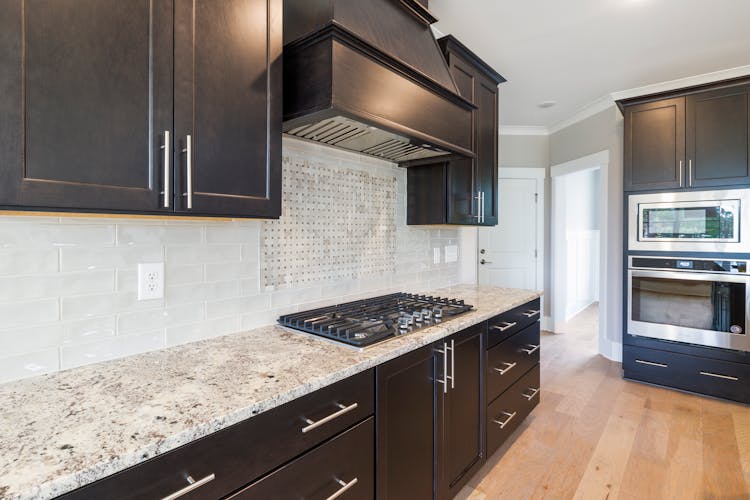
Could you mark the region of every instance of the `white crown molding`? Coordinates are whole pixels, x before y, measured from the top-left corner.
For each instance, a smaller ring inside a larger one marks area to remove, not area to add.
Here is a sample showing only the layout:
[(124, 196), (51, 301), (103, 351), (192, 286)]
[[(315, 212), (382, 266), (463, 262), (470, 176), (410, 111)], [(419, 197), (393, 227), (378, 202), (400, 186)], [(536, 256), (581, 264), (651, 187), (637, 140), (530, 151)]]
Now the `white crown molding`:
[(553, 134), (576, 123), (580, 122), (609, 108), (614, 106), (614, 101), (611, 95), (606, 95), (582, 108), (570, 117), (549, 127), (549, 134)]
[(631, 89), (611, 93), (611, 99), (614, 101), (664, 92), (731, 79), (750, 75), (750, 65), (747, 65), (734, 68), (668, 81)]
[(544, 136), (549, 135), (549, 130), (543, 126), (509, 126), (499, 126), (499, 135), (514, 136)]

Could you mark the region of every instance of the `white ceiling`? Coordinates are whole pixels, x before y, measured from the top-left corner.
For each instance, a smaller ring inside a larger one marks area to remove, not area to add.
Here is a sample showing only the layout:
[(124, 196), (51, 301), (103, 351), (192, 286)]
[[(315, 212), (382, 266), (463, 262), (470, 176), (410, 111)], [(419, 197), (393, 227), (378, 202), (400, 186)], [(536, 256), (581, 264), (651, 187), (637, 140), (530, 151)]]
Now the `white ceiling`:
[[(500, 125), (551, 127), (610, 93), (716, 71), (750, 65), (750, 0), (429, 0), (430, 11), (440, 20), (435, 26), (441, 33), (452, 34), (509, 80), (501, 86)], [(549, 100), (558, 101), (556, 106), (540, 110), (538, 103)]]

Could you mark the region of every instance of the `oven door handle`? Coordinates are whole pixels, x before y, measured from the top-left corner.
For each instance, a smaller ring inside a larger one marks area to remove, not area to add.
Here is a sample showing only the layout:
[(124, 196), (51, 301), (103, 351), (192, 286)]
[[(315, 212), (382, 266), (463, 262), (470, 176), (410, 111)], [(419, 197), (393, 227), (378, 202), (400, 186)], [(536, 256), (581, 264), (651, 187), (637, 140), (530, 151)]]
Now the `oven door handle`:
[(750, 286), (750, 275), (740, 274), (726, 274), (696, 271), (677, 271), (655, 270), (649, 270), (638, 268), (628, 270), (628, 274), (632, 277), (655, 278), (694, 281), (711, 281), (733, 283), (743, 283)]

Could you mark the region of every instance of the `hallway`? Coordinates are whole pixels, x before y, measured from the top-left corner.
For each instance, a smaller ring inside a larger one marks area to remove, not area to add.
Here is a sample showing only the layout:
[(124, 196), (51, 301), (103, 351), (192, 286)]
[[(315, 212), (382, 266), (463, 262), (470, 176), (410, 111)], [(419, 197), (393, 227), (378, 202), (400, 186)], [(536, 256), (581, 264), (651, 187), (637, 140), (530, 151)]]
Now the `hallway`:
[(458, 495), (460, 499), (599, 499), (649, 500), (654, 499), (750, 499), (750, 410), (745, 406), (623, 380), (620, 363), (610, 361), (597, 354), (597, 305), (592, 305), (568, 323), (561, 334), (542, 333), (542, 391), (540, 404), (509, 441), (491, 457), (476, 478), (485, 478), (480, 482), (473, 481)]

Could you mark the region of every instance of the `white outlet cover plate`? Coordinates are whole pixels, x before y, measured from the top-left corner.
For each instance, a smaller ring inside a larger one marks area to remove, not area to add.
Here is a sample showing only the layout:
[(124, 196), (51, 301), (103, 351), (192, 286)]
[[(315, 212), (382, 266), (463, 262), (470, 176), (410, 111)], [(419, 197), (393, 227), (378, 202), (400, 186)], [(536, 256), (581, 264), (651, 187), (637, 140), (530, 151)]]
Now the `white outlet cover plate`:
[(433, 263), (436, 264), (440, 264), (441, 260), (441, 250), (438, 246), (433, 249)]
[(164, 262), (160, 263), (144, 263), (138, 264), (138, 301), (148, 300), (161, 299), (164, 297)]
[(446, 263), (450, 263), (458, 261), (458, 245), (448, 245), (444, 247), (445, 253), (445, 259)]

